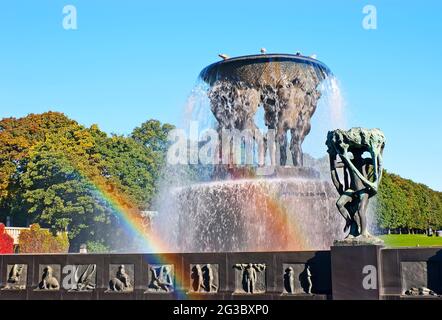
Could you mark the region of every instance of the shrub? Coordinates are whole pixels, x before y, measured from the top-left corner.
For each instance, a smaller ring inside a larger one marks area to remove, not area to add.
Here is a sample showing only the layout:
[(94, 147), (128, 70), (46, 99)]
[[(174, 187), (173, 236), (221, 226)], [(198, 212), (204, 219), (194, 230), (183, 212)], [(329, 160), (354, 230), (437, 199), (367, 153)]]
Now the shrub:
[(13, 249), (14, 241), (12, 237), (5, 232), (5, 225), (1, 223), (0, 224), (0, 254), (4, 254), (13, 253)]
[(66, 233), (62, 233), (58, 235), (54, 236), (49, 230), (43, 229), (37, 224), (31, 225), (29, 230), (24, 230), (20, 233), (19, 238), (19, 249), (20, 253), (67, 253), (69, 248), (69, 241)]

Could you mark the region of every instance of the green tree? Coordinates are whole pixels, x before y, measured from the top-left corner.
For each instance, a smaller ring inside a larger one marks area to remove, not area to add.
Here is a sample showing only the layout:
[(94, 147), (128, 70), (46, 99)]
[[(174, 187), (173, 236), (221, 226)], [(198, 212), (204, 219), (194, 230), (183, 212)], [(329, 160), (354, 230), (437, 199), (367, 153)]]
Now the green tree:
[(150, 149), (155, 152), (160, 152), (158, 153), (163, 154), (167, 151), (168, 145), (168, 135), (171, 130), (175, 128), (173, 125), (167, 124), (162, 124), (157, 120), (151, 119), (141, 124), (141, 126), (134, 129), (131, 135), (134, 140), (138, 143), (142, 144)]
[(45, 140), (47, 134), (57, 132), (64, 127), (73, 125), (76, 123), (60, 113), (54, 112), (49, 112), (42, 114), (31, 114), (26, 117), (18, 119), (14, 118), (5, 118), (0, 121), (0, 219), (5, 220), (6, 215), (16, 216), (14, 222), (20, 224), (26, 224), (25, 216), (21, 215), (21, 210), (19, 198), (22, 191), (19, 183), (21, 175), (27, 167), (29, 152), (34, 145)]
[(0, 219), (5, 220), (5, 215), (12, 215), (16, 224), (28, 225), (37, 222), (55, 232), (68, 229), (72, 250), (77, 251), (80, 244), (88, 242), (99, 250), (110, 248), (117, 250), (128, 245), (131, 236), (124, 232), (124, 221), (119, 214), (121, 210), (133, 220), (142, 219), (139, 211), (149, 208), (156, 191), (156, 184), (164, 162), (165, 145), (167, 144), (167, 131), (170, 126), (151, 120), (136, 133), (137, 138), (114, 135), (110, 137), (99, 129), (96, 125), (86, 128), (58, 113), (49, 112), (41, 115), (32, 115), (19, 119), (5, 119), (0, 122), (1, 151), (0, 166)]
[(378, 223), (381, 228), (388, 229), (423, 230), (429, 227), (438, 228), (442, 227), (442, 218), (441, 193), (432, 190), (426, 186), (387, 172), (385, 171), (378, 195), (379, 199), (378, 204)]
[(136, 143), (144, 147), (144, 152), (148, 153), (151, 160), (152, 158), (151, 168), (150, 172), (154, 181), (152, 193), (150, 196), (150, 201), (158, 195), (159, 189), (159, 184), (169, 179), (165, 176), (169, 175), (170, 170), (167, 169), (166, 156), (170, 143), (168, 140), (168, 135), (171, 130), (175, 129), (175, 126), (167, 123), (163, 124), (157, 120), (150, 119), (134, 129), (132, 132), (131, 137)]
[(155, 193), (155, 188), (156, 178), (160, 169), (156, 154), (151, 150), (136, 142), (132, 139), (127, 137), (114, 135), (112, 137), (104, 139), (98, 143), (98, 149), (103, 160), (102, 175), (107, 179), (113, 180), (122, 192), (132, 200), (130, 201), (141, 210), (147, 209)]

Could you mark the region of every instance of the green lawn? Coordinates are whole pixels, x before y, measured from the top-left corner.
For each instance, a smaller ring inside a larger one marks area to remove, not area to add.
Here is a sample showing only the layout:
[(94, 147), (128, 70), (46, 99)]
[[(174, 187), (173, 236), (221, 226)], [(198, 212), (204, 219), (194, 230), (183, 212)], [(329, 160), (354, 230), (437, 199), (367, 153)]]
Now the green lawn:
[(392, 234), (390, 235), (383, 235), (379, 237), (384, 241), (386, 246), (391, 247), (400, 247), (433, 246), (442, 246), (442, 237), (436, 237), (435, 234), (432, 238), (425, 235), (420, 235), (406, 234), (404, 235)]

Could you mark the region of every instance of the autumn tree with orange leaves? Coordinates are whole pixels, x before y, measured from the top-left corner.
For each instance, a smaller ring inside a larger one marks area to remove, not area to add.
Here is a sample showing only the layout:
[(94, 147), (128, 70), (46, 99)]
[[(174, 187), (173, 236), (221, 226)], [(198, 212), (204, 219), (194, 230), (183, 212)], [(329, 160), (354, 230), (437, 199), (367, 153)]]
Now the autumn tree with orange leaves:
[[(154, 120), (150, 120), (143, 124), (137, 132), (137, 139), (131, 136), (108, 135), (94, 125), (89, 128), (84, 127), (60, 113), (49, 112), (37, 115), (32, 114), (21, 119), (9, 118), (0, 121), (0, 221), (6, 220), (6, 216), (11, 216), (14, 224), (20, 226), (27, 226), (32, 223), (38, 223), (45, 228), (50, 228), (52, 232), (68, 231), (72, 251), (77, 251), (80, 244), (89, 242), (91, 247), (106, 247), (113, 250), (129, 250), (128, 244), (135, 242), (133, 236), (125, 233), (125, 222), (121, 217), (121, 212), (142, 224), (141, 211), (148, 209), (157, 190), (156, 183), (163, 165), (165, 149), (157, 148), (166, 144), (167, 132), (172, 126), (159, 124)], [(152, 140), (150, 145), (148, 139), (141, 139), (146, 136)], [(155, 123), (154, 127), (148, 123)]]
[(61, 233), (54, 235), (47, 229), (42, 229), (38, 224), (34, 224), (30, 226), (29, 230), (24, 230), (20, 232), (19, 239), (19, 253), (64, 253), (68, 252), (69, 246), (69, 241), (66, 233)]

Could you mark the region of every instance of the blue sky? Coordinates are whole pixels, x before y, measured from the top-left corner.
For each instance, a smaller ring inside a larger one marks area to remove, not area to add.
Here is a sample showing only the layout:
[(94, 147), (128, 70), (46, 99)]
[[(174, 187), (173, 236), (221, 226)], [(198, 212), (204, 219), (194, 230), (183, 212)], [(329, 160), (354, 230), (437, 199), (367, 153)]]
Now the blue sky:
[[(217, 53), (227, 53), (231, 56), (256, 53), (264, 46), (271, 52), (292, 53), (298, 50), (306, 54), (315, 54), (329, 66), (340, 81), (347, 105), (346, 111), (349, 126), (379, 127), (385, 132), (388, 142), (385, 152), (385, 165), (388, 170), (442, 191), (441, 148), (441, 121), (442, 117), (441, 86), (442, 63), (441, 59), (442, 5), (440, 1), (359, 0), (287, 1), (207, 1), (104, 1), (98, 0), (66, 1), (50, 0), (30, 1), (17, 0), (0, 2), (0, 117), (19, 116), (51, 110), (61, 111), (85, 125), (96, 123), (107, 132), (126, 133), (146, 119), (153, 118), (178, 124), (187, 98), (201, 69), (207, 65), (218, 60)], [(69, 3), (77, 7), (78, 30), (62, 29), (63, 7)], [(362, 29), (363, 8), (367, 3), (377, 7), (377, 30)]]

